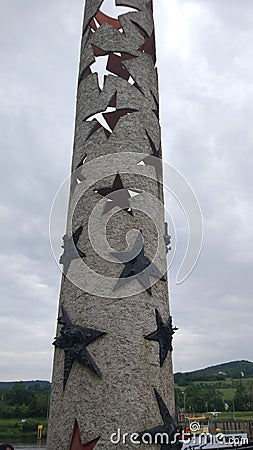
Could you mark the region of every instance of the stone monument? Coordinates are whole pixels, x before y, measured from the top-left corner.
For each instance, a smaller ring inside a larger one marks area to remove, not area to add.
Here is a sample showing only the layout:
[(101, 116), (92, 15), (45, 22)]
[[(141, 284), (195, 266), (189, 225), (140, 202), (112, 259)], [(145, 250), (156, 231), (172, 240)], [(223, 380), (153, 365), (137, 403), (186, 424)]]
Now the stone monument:
[[(165, 232), (163, 204), (161, 140), (159, 121), (158, 81), (156, 68), (155, 39), (152, 0), (115, 0), (115, 7), (126, 6), (130, 10), (116, 19), (102, 13), (103, 0), (86, 0), (84, 15), (77, 97), (76, 119), (71, 182), (66, 234), (63, 238), (63, 250), (60, 260), (63, 272), (59, 305), (58, 326), (54, 342), (55, 350), (47, 446), (47, 450), (111, 449), (150, 448), (172, 448), (169, 444), (155, 436), (162, 432), (171, 437), (175, 429), (174, 418), (173, 375), (171, 359), (172, 338), (175, 331), (169, 311), (166, 259), (170, 237)], [(97, 73), (93, 71), (94, 64), (101, 59), (107, 58), (106, 73), (101, 87)]]

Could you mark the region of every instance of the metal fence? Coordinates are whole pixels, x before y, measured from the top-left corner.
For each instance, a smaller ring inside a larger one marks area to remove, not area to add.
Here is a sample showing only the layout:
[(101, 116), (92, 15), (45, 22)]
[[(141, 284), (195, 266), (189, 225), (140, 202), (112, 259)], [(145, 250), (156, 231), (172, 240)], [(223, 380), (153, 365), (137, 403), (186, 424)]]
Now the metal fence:
[(222, 433), (226, 434), (237, 433), (247, 433), (248, 438), (249, 442), (253, 442), (253, 420), (248, 420), (250, 421), (244, 420), (217, 420), (212, 423), (213, 428), (212, 432), (215, 432), (216, 429), (220, 429)]

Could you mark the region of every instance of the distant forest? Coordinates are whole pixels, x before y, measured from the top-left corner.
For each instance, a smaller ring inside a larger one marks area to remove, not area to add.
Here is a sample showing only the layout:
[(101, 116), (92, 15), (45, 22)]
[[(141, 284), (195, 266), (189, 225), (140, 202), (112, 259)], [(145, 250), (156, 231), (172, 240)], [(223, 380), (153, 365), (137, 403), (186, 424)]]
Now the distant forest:
[(40, 417), (46, 418), (49, 410), (50, 390), (51, 386), (49, 382), (45, 381), (31, 381), (25, 382), (19, 381), (21, 382), (0, 382), (0, 418), (4, 419), (15, 418)]
[(192, 372), (178, 373), (174, 374), (175, 384), (175, 400), (177, 408), (183, 410), (190, 412), (226, 411), (253, 411), (253, 363), (248, 361), (235, 361), (214, 366)]
[[(222, 411), (226, 410), (226, 404), (231, 411), (232, 407), (239, 411), (253, 411), (253, 363), (248, 361), (237, 361), (226, 363), (191, 372), (175, 374), (175, 396), (176, 406), (178, 410), (183, 409), (189, 412)], [(35, 380), (37, 381), (4, 382), (0, 382), (0, 419), (25, 418), (47, 418), (49, 410), (51, 383), (47, 381)]]

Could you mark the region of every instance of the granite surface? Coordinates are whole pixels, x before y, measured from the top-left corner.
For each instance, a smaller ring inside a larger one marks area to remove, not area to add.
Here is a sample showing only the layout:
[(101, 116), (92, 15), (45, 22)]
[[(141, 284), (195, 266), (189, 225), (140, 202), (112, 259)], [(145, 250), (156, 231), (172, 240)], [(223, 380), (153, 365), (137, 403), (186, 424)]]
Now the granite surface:
[[(95, 32), (91, 32), (89, 24), (103, 2), (99, 0), (86, 0), (80, 63), (80, 74), (95, 61), (92, 44), (106, 52), (128, 55), (129, 59), (122, 60), (122, 66), (127, 69), (134, 82), (112, 75), (106, 77), (103, 89), (99, 89), (97, 74), (87, 74), (80, 82), (78, 87), (72, 172), (86, 156), (83, 166), (83, 179), (88, 180), (90, 173), (85, 171), (85, 167), (91, 167), (96, 182), (79, 195), (82, 185), (73, 184), (70, 195), (67, 231), (69, 235), (82, 224), (84, 228), (77, 245), (87, 256), (82, 260), (75, 259), (71, 263), (68, 276), (62, 279), (59, 306), (64, 305), (74, 324), (107, 332), (106, 336), (89, 344), (88, 350), (102, 373), (101, 378), (75, 360), (64, 390), (63, 384), (64, 364), (64, 350), (55, 348), (50, 414), (48, 431), (47, 450), (70, 450), (75, 422), (77, 420), (83, 445), (100, 436), (96, 449), (110, 450), (116, 446), (110, 442), (111, 433), (136, 433), (160, 425), (162, 421), (154, 392), (155, 387), (173, 415), (174, 411), (172, 362), (170, 353), (161, 368), (159, 362), (159, 346), (157, 342), (149, 341), (143, 338), (155, 329), (155, 307), (165, 320), (169, 315), (168, 283), (152, 279), (152, 297), (147, 293), (137, 280), (132, 280), (114, 294), (113, 288), (124, 266), (111, 256), (112, 251), (123, 251), (135, 241), (131, 231), (142, 230), (145, 254), (166, 274), (166, 247), (163, 239), (164, 227), (163, 199), (161, 187), (155, 178), (155, 171), (153, 166), (137, 166), (136, 173), (127, 173), (120, 163), (112, 174), (110, 159), (106, 160), (96, 174), (96, 159), (107, 155), (128, 153), (138, 162), (135, 152), (152, 155), (151, 139), (156, 149), (160, 149), (161, 138), (158, 117), (158, 84), (153, 55), (140, 49), (144, 42), (153, 32), (153, 19), (149, 0), (117, 0), (115, 4), (134, 7), (139, 11), (126, 13), (119, 18), (122, 28), (122, 32), (107, 22), (102, 23)], [(130, 199), (133, 216), (117, 208), (107, 215), (103, 215), (106, 199), (97, 194), (98, 189), (111, 187), (116, 174), (120, 172), (124, 188), (141, 191), (139, 195)], [(109, 133), (95, 119), (87, 121), (93, 115), (105, 111), (113, 96), (116, 100), (116, 110), (126, 110)], [(127, 439), (125, 444), (121, 441), (116, 448), (129, 449), (137, 447)], [(138, 448), (159, 448), (155, 445), (140, 444)], [(125, 238), (129, 232), (132, 237), (129, 244)], [(91, 293), (92, 289), (97, 292), (103, 291), (103, 295)], [(58, 326), (56, 332), (58, 336), (62, 327)]]

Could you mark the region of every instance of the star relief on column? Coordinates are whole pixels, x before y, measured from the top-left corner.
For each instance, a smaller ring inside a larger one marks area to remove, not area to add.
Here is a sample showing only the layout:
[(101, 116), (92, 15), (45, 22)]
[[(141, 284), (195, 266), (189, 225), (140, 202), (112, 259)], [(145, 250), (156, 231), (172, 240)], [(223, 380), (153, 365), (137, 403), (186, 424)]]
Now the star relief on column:
[(62, 247), (64, 251), (60, 258), (59, 263), (64, 265), (63, 266), (63, 273), (65, 277), (66, 277), (68, 270), (72, 260), (74, 259), (83, 258), (86, 256), (84, 252), (80, 250), (77, 246), (80, 236), (83, 230), (83, 226), (79, 226), (75, 232), (71, 236), (67, 234), (63, 236), (63, 241), (64, 243)]
[(73, 325), (63, 305), (61, 308), (62, 312), (62, 316), (58, 318), (58, 323), (62, 325), (60, 336), (56, 337), (53, 345), (64, 350), (65, 354), (64, 365), (64, 377), (63, 388), (65, 389), (66, 384), (70, 374), (73, 364), (75, 360), (98, 376), (101, 377), (101, 372), (90, 354), (86, 348), (89, 344), (98, 338), (106, 334), (107, 333), (101, 331), (76, 325)]
[(85, 445), (82, 444), (81, 439), (79, 427), (77, 420), (75, 420), (75, 424), (74, 429), (70, 450), (91, 450), (95, 447), (98, 442), (100, 438), (100, 437), (97, 438), (91, 441)]
[(151, 341), (157, 341), (159, 344), (160, 366), (162, 367), (169, 351), (171, 352), (173, 351), (172, 342), (173, 336), (175, 332), (178, 328), (172, 326), (172, 318), (170, 315), (167, 322), (163, 322), (162, 318), (158, 310), (159, 309), (155, 309), (156, 316), (157, 330), (151, 333), (144, 338)]
[(151, 279), (150, 281), (151, 276), (155, 277), (162, 281), (166, 281), (165, 277), (155, 265), (155, 264), (151, 262), (149, 258), (144, 255), (144, 246), (143, 241), (142, 232), (140, 231), (134, 244), (131, 250), (127, 252), (113, 252), (112, 255), (125, 265), (125, 267), (120, 275), (120, 277), (113, 290), (117, 289), (132, 281), (133, 279), (137, 279), (144, 287), (147, 292), (152, 296)]
[(152, 151), (151, 155), (148, 155), (139, 162), (138, 164), (142, 163), (147, 166), (152, 166), (155, 168), (157, 181), (158, 180), (159, 180), (162, 175), (162, 170), (163, 164), (162, 166), (161, 151), (161, 143), (159, 149), (157, 149), (153, 141), (150, 137), (147, 131), (146, 130), (146, 135), (149, 141)]
[(144, 438), (145, 435), (149, 436), (153, 443), (161, 444), (160, 450), (180, 450), (183, 444), (174, 438), (179, 428), (176, 422), (172, 419), (171, 415), (165, 403), (160, 395), (156, 389), (154, 389), (156, 399), (162, 419), (163, 423), (154, 427), (154, 428), (146, 430), (138, 434), (139, 438)]
[(114, 180), (112, 187), (104, 188), (95, 190), (95, 192), (104, 197), (106, 197), (107, 202), (104, 208), (103, 215), (111, 211), (114, 207), (118, 207), (126, 212), (132, 216), (133, 216), (133, 211), (129, 202), (129, 201), (134, 194), (139, 194), (141, 191), (135, 189), (125, 188), (123, 184), (122, 180), (119, 174), (117, 174)]

